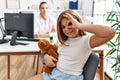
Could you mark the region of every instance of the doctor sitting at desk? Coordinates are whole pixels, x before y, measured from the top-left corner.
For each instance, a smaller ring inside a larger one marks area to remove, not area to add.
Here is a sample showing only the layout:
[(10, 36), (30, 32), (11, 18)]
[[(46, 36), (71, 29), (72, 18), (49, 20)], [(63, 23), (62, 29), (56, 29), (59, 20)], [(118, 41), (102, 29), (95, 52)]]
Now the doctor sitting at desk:
[(39, 8), (40, 12), (38, 16), (35, 17), (35, 22), (34, 33), (34, 37), (37, 38), (44, 38), (49, 37), (49, 33), (54, 32), (55, 32), (56, 22), (55, 18), (49, 15), (48, 14), (48, 3), (46, 2), (41, 2), (39, 6)]

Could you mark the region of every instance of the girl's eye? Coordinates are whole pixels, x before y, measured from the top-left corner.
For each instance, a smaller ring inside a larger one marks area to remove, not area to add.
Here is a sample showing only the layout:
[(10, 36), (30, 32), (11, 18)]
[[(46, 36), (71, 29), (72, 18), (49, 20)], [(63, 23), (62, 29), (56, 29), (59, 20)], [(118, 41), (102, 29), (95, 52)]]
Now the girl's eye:
[(72, 22), (70, 22), (69, 21), (68, 26), (71, 26), (72, 24)]

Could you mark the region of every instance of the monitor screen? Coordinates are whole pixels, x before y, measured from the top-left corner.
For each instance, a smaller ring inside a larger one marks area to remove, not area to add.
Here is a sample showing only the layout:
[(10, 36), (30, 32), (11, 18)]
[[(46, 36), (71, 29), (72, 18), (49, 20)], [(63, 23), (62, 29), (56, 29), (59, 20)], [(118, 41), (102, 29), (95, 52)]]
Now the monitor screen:
[(23, 37), (30, 38), (34, 38), (34, 17), (33, 13), (4, 13), (5, 19), (5, 27), (7, 35), (12, 35), (12, 39), (11, 42), (13, 40), (16, 45), (15, 41), (16, 42), (17, 37)]

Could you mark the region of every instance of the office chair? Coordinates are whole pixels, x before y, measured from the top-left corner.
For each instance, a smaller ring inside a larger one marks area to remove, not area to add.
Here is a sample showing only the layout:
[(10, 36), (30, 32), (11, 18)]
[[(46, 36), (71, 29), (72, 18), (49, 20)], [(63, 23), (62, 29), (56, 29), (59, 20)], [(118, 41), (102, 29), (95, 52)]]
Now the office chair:
[[(91, 53), (83, 69), (83, 73), (82, 73), (84, 77), (84, 80), (94, 80), (95, 75), (99, 64), (99, 58), (95, 53)], [(39, 57), (38, 56), (38, 58), (39, 58)], [(38, 69), (37, 70), (38, 72)], [(37, 74), (37, 73), (36, 72), (36, 74)]]
[(99, 64), (99, 58), (95, 53), (91, 53), (84, 67), (83, 72), (84, 80), (94, 80), (94, 79), (96, 72), (97, 69)]

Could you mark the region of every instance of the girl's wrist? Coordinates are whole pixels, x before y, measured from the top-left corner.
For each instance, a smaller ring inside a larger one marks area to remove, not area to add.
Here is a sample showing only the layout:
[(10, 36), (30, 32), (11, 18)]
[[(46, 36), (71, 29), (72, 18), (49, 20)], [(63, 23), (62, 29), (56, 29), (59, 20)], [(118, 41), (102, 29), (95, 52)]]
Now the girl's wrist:
[(80, 29), (81, 31), (81, 23), (77, 22), (76, 25), (77, 29)]
[(44, 54), (44, 59), (49, 56), (48, 54)]

